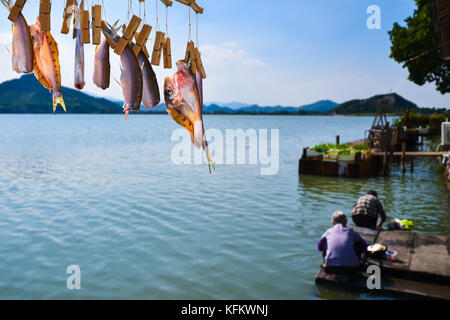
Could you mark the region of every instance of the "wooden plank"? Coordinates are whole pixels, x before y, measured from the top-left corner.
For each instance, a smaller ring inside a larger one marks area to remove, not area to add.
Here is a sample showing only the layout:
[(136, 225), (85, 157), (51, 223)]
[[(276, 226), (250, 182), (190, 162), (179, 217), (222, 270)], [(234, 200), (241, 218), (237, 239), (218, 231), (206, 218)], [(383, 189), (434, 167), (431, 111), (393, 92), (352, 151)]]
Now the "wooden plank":
[[(443, 156), (448, 154), (448, 152), (405, 152), (404, 155), (406, 157), (438, 157)], [(384, 152), (371, 151), (370, 155), (377, 157), (382, 157), (385, 155)], [(394, 152), (393, 155), (395, 157), (402, 157), (402, 152)]]
[(68, 34), (70, 30), (70, 28), (72, 13), (74, 4), (74, 0), (67, 0), (66, 3), (66, 8), (65, 6), (63, 21), (61, 29), (61, 33), (64, 34)]
[(165, 35), (163, 32), (157, 31), (159, 32), (156, 32), (155, 40), (152, 55), (151, 64), (157, 66), (161, 65), (160, 64), (160, 62), (162, 47)]
[(26, 0), (17, 0), (11, 9), (9, 14), (8, 19), (12, 21), (13, 23), (17, 18), (18, 16), (21, 12), (26, 2)]

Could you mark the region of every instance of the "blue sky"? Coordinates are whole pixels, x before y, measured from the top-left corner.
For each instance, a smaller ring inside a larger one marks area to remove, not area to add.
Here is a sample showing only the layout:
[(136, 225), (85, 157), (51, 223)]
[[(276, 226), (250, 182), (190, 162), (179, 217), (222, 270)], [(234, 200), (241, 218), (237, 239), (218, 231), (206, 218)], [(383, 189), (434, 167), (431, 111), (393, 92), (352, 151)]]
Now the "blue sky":
[[(450, 107), (450, 95), (441, 95), (432, 85), (418, 86), (407, 80), (408, 72), (389, 57), (390, 44), (387, 32), (395, 22), (403, 23), (404, 18), (412, 14), (415, 6), (413, 0), (368, 1), (364, 0), (319, 0), (315, 1), (297, 0), (270, 1), (266, 0), (197, 0), (205, 9), (205, 14), (199, 17), (199, 40), (204, 64), (208, 77), (205, 81), (205, 101), (256, 103), (262, 105), (275, 105), (298, 106), (314, 102), (321, 99), (330, 99), (340, 103), (355, 98), (365, 98), (382, 93), (396, 92), (423, 107)], [(64, 86), (73, 86), (74, 41), (69, 36), (60, 34), (64, 0), (53, 0), (53, 19), (52, 32), (60, 47), (63, 82)], [(176, 2), (169, 10), (169, 34), (172, 40), (172, 55), (174, 59), (183, 58), (188, 34), (188, 8)], [(91, 83), (94, 46), (88, 45), (86, 49), (86, 92), (100, 96), (121, 99), (121, 88), (113, 81), (110, 89), (103, 92)], [(6, 61), (11, 59), (5, 46), (10, 47), (11, 32), (6, 9), (1, 8), (0, 17), (3, 22), (0, 28), (0, 59)], [(127, 0), (104, 0), (108, 19), (112, 22), (119, 19), (123, 22), (127, 15)], [(381, 9), (381, 30), (369, 30), (365, 24), (369, 15), (365, 12), (370, 5), (378, 5)], [(28, 0), (24, 13), (29, 23), (33, 23), (38, 12), (39, 0)], [(146, 0), (147, 22), (155, 27), (155, 0)], [(18, 77), (11, 69), (9, 62), (0, 66), (0, 81)], [(120, 79), (119, 58), (113, 54), (111, 61), (114, 78)], [(155, 67), (161, 86), (165, 75), (171, 75), (175, 70), (164, 70), (160, 67)], [(160, 26), (165, 31), (165, 8), (159, 3)], [(195, 41), (195, 14), (192, 14), (192, 36)], [(134, 0), (134, 13), (138, 14), (138, 1)], [(150, 41), (154, 39), (154, 28)], [(89, 4), (99, 2), (90, 0)]]

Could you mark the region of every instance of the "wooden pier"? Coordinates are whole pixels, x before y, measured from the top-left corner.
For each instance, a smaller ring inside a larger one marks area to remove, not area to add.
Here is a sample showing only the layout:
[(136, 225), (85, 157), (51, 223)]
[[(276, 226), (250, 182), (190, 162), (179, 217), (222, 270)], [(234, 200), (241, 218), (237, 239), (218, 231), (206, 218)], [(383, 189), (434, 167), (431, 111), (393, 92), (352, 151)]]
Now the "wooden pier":
[[(398, 251), (398, 261), (368, 259), (365, 268), (370, 265), (378, 265), (381, 270), (381, 290), (371, 291), (380, 294), (388, 294), (412, 296), (421, 298), (440, 299), (450, 300), (450, 242), (447, 236), (419, 233), (407, 231), (379, 231), (351, 226), (369, 244), (380, 243), (388, 247), (388, 250)], [(355, 279), (347, 276), (328, 274), (321, 269), (316, 276), (316, 284), (327, 284), (356, 289), (360, 291), (369, 291), (366, 283), (368, 275), (364, 274), (358, 275)]]

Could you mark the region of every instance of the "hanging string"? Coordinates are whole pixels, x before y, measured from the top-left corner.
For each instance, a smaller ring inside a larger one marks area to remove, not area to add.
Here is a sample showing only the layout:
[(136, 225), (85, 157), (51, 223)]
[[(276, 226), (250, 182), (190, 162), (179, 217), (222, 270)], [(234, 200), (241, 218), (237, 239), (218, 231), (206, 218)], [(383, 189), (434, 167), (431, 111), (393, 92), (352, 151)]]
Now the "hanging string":
[(104, 10), (105, 21), (108, 21), (106, 12), (106, 8), (104, 2), (104, 0), (100, 0), (102, 1), (103, 12)]
[(158, 14), (158, 0), (154, 1), (156, 2), (156, 27), (157, 31), (160, 31), (159, 19)]
[(146, 4), (145, 0), (144, 1), (144, 5), (143, 3), (144, 9), (144, 24), (148, 23), (147, 22), (146, 13)]
[(170, 36), (169, 35), (168, 24), (168, 6), (166, 6), (166, 37)]
[(196, 46), (199, 47), (199, 16), (197, 12), (196, 15)]
[(192, 8), (188, 7), (189, 21), (189, 28), (188, 41), (190, 42), (192, 40), (191, 37), (191, 9)]

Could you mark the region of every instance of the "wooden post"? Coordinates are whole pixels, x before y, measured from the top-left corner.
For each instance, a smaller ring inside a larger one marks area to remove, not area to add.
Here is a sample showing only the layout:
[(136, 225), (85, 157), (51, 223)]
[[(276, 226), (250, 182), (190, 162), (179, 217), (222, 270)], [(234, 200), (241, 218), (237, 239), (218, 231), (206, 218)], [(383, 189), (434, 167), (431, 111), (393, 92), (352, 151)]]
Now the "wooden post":
[(47, 32), (51, 31), (51, 17), (50, 19), (51, 5), (50, 0), (40, 0), (40, 6), (39, 13), (41, 26), (41, 30)]
[(410, 170), (412, 174), (414, 171), (414, 158), (412, 155), (411, 157)]
[(403, 142), (402, 145), (402, 152), (401, 161), (402, 169), (402, 173), (405, 173), (406, 171), (405, 155), (406, 151), (406, 142)]
[(340, 137), (338, 134), (336, 137), (336, 146), (339, 146), (340, 144)]
[(10, 20), (13, 22), (17, 19), (18, 16), (21, 12), (26, 2), (26, 0), (17, 0), (11, 9), (8, 18)]
[(302, 158), (303, 160), (307, 159), (307, 152), (308, 148), (303, 148)]

